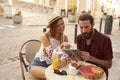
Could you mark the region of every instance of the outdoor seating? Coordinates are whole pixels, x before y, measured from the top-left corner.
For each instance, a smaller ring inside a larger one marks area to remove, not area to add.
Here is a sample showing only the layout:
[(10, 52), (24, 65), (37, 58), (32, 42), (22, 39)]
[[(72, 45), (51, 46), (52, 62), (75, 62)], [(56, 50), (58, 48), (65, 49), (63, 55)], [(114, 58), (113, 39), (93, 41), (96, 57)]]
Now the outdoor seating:
[(22, 76), (22, 80), (39, 80), (35, 78), (29, 73), (28, 67), (30, 62), (31, 62), (35, 55), (38, 50), (39, 52), (40, 45), (41, 47), (41, 42), (38, 40), (36, 40), (32, 39), (34, 40), (29, 40), (23, 43), (20, 49), (19, 55), (20, 61), (21, 70)]

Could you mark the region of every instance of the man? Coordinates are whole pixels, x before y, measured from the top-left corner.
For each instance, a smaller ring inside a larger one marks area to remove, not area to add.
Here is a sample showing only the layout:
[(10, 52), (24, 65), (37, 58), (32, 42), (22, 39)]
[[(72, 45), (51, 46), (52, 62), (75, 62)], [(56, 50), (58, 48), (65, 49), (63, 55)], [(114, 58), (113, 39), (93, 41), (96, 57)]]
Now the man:
[(77, 47), (81, 52), (81, 58), (86, 61), (97, 65), (98, 66), (99, 66), (104, 69), (105, 72), (107, 76), (107, 79), (106, 80), (108, 79), (108, 69), (111, 68), (112, 64), (112, 62), (113, 54), (111, 41), (109, 37), (99, 32), (95, 29), (93, 28), (94, 26), (94, 19), (90, 14), (84, 13), (80, 15), (78, 21), (79, 26), (80, 28), (81, 34), (77, 36)]

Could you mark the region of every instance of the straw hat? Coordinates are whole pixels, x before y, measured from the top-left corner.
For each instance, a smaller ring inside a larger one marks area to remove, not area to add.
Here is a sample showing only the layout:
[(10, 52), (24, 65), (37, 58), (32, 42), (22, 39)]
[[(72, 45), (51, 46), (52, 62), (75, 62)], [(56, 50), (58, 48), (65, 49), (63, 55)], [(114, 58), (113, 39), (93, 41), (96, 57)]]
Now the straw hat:
[(50, 14), (48, 17), (48, 24), (47, 28), (49, 28), (52, 23), (61, 18), (63, 18), (63, 16), (60, 16), (56, 14)]

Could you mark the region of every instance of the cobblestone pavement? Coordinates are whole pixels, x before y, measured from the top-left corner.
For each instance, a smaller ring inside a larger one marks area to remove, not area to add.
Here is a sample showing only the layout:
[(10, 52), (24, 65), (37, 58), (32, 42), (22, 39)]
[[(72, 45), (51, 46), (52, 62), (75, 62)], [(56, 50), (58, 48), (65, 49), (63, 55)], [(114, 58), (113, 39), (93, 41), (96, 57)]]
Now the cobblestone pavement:
[[(20, 49), (20, 47), (24, 41), (31, 39), (39, 39), (40, 34), (42, 33), (43, 29), (44, 27), (46, 27), (41, 25), (46, 25), (47, 23), (46, 13), (34, 12), (29, 11), (31, 10), (20, 9), (22, 10), (23, 18), (23, 23), (21, 24), (13, 24), (13, 20), (11, 19), (0, 18), (0, 52), (0, 80), (8, 80), (6, 79), (13, 80), (21, 80), (21, 74), (20, 70), (18, 54)], [(112, 34), (107, 36), (111, 37), (112, 43), (114, 53), (113, 66), (110, 70), (110, 75), (109, 80), (120, 80), (120, 75), (119, 77), (120, 72), (120, 68), (119, 70), (120, 64), (119, 65), (120, 57), (120, 42), (119, 44), (120, 38), (120, 31), (118, 25), (118, 20), (114, 20), (113, 28), (112, 30)], [(74, 25), (66, 25), (66, 27), (65, 34), (69, 37), (69, 41), (73, 46), (74, 42)], [(96, 23), (95, 27), (98, 31), (99, 29), (99, 19), (96, 19)], [(104, 31), (104, 23), (103, 21), (102, 30), (102, 34)], [(13, 7), (13, 10), (15, 10), (15, 7)], [(65, 18), (65, 21), (67, 24), (66, 20)], [(79, 30), (78, 28), (78, 32), (79, 34)]]

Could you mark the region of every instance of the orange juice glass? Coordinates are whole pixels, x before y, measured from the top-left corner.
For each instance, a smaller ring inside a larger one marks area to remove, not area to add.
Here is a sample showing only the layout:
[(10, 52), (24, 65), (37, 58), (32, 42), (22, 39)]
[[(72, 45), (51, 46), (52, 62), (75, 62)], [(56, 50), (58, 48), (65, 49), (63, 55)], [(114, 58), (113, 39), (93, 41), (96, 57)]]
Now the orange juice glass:
[(57, 69), (57, 64), (58, 66), (59, 60), (57, 59), (53, 59), (52, 64), (53, 69)]

